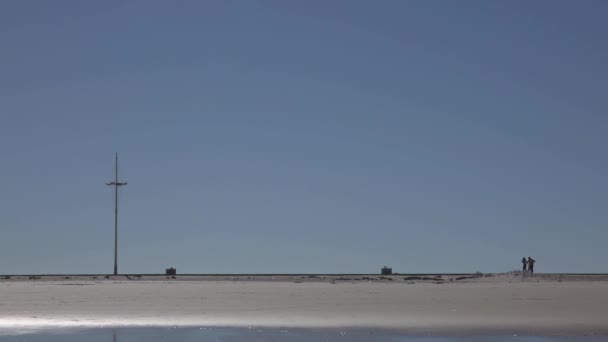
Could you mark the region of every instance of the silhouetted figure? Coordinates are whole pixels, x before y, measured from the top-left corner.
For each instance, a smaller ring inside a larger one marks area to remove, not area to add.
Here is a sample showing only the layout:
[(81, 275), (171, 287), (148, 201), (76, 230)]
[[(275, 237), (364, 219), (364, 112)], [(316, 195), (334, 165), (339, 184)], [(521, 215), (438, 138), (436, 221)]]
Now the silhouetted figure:
[(522, 261), (522, 272), (525, 273), (526, 273), (527, 269), (527, 259), (524, 257), (523, 256), (521, 263)]
[(527, 262), (528, 266), (528, 270), (533, 276), (534, 270), (534, 264), (536, 261), (530, 257), (528, 257), (528, 261)]

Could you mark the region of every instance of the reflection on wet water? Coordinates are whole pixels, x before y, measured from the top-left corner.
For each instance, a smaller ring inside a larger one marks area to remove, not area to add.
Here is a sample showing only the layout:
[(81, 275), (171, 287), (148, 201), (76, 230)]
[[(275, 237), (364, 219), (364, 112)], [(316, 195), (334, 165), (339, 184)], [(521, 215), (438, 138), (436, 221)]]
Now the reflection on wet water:
[(0, 342), (13, 341), (42, 342), (71, 342), (80, 341), (103, 342), (145, 342), (155, 341), (198, 342), (203, 341), (226, 342), (253, 341), (290, 341), (299, 342), (322, 341), (338, 341), (423, 342), (507, 342), (592, 342), (607, 341), (606, 337), (553, 337), (531, 336), (501, 336), (451, 337), (447, 336), (435, 337), (407, 336), (389, 332), (372, 330), (316, 330), (298, 329), (294, 330), (282, 329), (234, 328), (120, 328), (116, 329), (104, 328), (97, 329), (56, 329), (24, 334), (10, 334), (6, 331), (0, 331)]

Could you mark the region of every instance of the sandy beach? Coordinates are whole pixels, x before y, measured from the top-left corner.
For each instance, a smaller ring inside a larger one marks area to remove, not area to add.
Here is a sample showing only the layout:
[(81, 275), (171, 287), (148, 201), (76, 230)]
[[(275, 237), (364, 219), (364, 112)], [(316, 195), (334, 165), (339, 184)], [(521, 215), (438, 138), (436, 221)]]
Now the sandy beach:
[(512, 274), (500, 274), (480, 277), (461, 275), (428, 276), (396, 275), (385, 277), (376, 275), (330, 276), (294, 275), (272, 276), (178, 276), (174, 279), (158, 276), (24, 276), (0, 277), (0, 329), (26, 327), (101, 326), (208, 326), (334, 328), (338, 327), (395, 329), (417, 332), (512, 332), (554, 334), (599, 334), (608, 331), (608, 275), (540, 275), (533, 278)]

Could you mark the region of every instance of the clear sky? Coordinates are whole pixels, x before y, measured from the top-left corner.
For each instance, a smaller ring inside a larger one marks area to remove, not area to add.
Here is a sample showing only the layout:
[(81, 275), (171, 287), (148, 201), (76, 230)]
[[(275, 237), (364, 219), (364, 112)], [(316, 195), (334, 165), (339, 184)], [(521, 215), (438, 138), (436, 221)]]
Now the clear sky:
[(113, 179), (114, 153), (119, 152), (122, 174), (129, 185), (121, 190), (119, 226), (120, 272), (157, 273), (172, 265), (180, 272), (377, 272), (384, 263), (399, 272), (495, 272), (519, 269), (521, 256), (534, 256), (539, 272), (608, 272), (608, 84), (608, 1), (75, 1), (40, 1), (0, 0), (0, 273), (110, 273), (113, 265), (113, 190), (103, 184)]

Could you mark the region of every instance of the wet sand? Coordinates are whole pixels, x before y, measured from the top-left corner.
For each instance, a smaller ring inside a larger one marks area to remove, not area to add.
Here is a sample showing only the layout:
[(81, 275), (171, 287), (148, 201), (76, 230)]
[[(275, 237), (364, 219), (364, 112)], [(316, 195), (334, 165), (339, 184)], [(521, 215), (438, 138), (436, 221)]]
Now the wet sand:
[(372, 328), (419, 332), (480, 333), (605, 334), (608, 329), (608, 277), (603, 275), (540, 275), (533, 278), (509, 274), (481, 277), (463, 275), (425, 276), (398, 275), (383, 278), (377, 275), (325, 276), (298, 275), (268, 276), (243, 275), (239, 276), (177, 276), (175, 280), (164, 276), (120, 276), (107, 279), (103, 276), (61, 276), (0, 278), (0, 328), (30, 327), (163, 326), (199, 326), (329, 328)]

